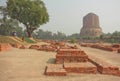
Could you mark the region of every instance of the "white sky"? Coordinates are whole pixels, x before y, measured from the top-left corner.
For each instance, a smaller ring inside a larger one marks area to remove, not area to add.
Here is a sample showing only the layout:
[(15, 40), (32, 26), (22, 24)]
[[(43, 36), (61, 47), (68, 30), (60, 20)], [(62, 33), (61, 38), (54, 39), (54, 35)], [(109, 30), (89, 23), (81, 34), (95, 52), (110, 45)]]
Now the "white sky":
[[(82, 20), (85, 15), (91, 12), (92, 12), (98, 15), (99, 16), (100, 26), (103, 30), (103, 32), (107, 33), (109, 32), (120, 31), (120, 0), (43, 0), (45, 3), (48, 10), (50, 16), (50, 20), (47, 24), (40, 27), (40, 28), (44, 30), (48, 30), (54, 32), (60, 31), (63, 32), (68, 35), (68, 34), (79, 33), (82, 26)], [(7, 0), (0, 0), (0, 5), (2, 4)]]

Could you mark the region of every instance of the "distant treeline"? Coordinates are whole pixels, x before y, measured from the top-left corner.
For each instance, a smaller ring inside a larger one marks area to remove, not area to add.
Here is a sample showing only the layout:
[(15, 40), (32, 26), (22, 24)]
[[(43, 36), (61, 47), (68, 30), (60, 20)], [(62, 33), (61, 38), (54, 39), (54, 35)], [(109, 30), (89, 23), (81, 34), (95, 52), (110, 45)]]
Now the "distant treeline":
[(116, 43), (120, 43), (120, 31), (116, 31), (112, 33), (109, 33), (105, 34), (105, 33), (100, 36), (100, 39), (105, 42)]
[[(27, 37), (28, 37), (27, 30), (26, 29), (22, 29), (24, 28), (20, 26), (18, 21), (13, 19), (8, 18), (10, 19), (6, 18), (1, 18), (0, 21), (0, 35), (7, 36), (12, 36), (13, 33), (16, 32), (16, 35), (19, 37), (24, 37), (22, 36)], [(43, 39), (47, 39), (60, 40), (64, 40), (73, 38), (78, 39), (79, 39), (79, 34), (75, 33), (77, 34), (73, 34), (68, 36), (64, 33), (58, 31), (57, 33), (53, 33), (50, 31), (45, 31), (41, 29), (37, 30), (37, 31), (32, 33), (32, 34), (34, 38)]]
[[(58, 31), (57, 33), (53, 33), (50, 31), (44, 31), (38, 28), (40, 27), (40, 26), (49, 22), (49, 18), (50, 18), (45, 5), (43, 1), (41, 0), (11, 0), (7, 0), (7, 4), (3, 6), (0, 6), (0, 35), (6, 36), (10, 36), (14, 34), (13, 33), (19, 37), (33, 37), (39, 39), (43, 39), (62, 40), (71, 40), (71, 42), (74, 42), (78, 40), (96, 40), (105, 42), (116, 43), (120, 43), (120, 32), (118, 31), (116, 31), (112, 33), (103, 34), (99, 37), (88, 37), (80, 36), (79, 33), (76, 33), (71, 35), (67, 35), (64, 33)], [(23, 26), (22, 28), (20, 25), (21, 23)]]
[[(80, 37), (79, 33), (77, 33), (70, 35), (66, 35), (65, 33), (58, 31), (57, 33), (53, 33), (50, 31), (45, 31), (41, 29), (40, 29), (35, 32), (33, 32), (33, 37), (38, 39), (42, 39), (49, 40), (47, 39), (56, 40), (98, 40), (106, 42), (115, 43), (120, 43), (120, 32), (118, 31), (116, 31), (112, 33), (104, 33), (99, 37)], [(7, 19), (3, 21), (1, 18), (0, 23), (0, 35), (7, 36), (11, 36), (13, 32), (17, 32), (16, 33), (18, 37), (24, 37), (22, 36), (26, 37), (28, 36), (26, 32), (27, 31), (22, 28), (24, 27), (20, 27), (19, 23), (16, 21), (11, 19)]]
[[(112, 33), (104, 33), (99, 37), (83, 37), (85, 36), (80, 37), (79, 33), (77, 33), (70, 35), (66, 35), (65, 33), (58, 31), (57, 33), (53, 33), (50, 31), (45, 31), (41, 29), (37, 30), (37, 31), (32, 33), (33, 37), (39, 39), (44, 39), (48, 40), (46, 39), (59, 40), (82, 40), (80, 39), (85, 40), (100, 40), (105, 42), (116, 43), (120, 43), (120, 31), (116, 31)], [(0, 35), (7, 36), (11, 36), (13, 32), (17, 32), (16, 33), (18, 37), (24, 37), (22, 36), (26, 37), (28, 36), (27, 34), (27, 30), (20, 26), (17, 20), (10, 19), (6, 18), (1, 18), (0, 21)]]

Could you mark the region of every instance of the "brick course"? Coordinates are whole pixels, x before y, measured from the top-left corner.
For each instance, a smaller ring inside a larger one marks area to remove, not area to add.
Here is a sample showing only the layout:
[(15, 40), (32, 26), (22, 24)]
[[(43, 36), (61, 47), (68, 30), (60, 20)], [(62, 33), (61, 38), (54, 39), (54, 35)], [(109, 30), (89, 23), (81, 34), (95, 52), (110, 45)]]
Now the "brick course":
[(67, 74), (67, 73), (63, 67), (63, 65), (61, 64), (51, 64), (47, 65), (45, 73), (47, 76), (66, 76)]
[(97, 67), (89, 62), (85, 62), (87, 63), (64, 63), (64, 67), (67, 72), (72, 73), (91, 73), (96, 74), (97, 72)]
[(10, 44), (0, 44), (0, 51), (7, 51), (12, 49), (10, 48), (12, 48)]

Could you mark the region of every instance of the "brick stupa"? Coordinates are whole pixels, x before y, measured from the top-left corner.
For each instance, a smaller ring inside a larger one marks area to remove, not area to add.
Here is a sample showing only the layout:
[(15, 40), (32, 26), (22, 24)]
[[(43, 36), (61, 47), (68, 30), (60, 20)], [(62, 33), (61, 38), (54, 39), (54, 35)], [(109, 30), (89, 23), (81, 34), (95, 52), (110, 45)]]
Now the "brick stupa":
[(83, 22), (83, 26), (80, 32), (80, 36), (89, 37), (98, 37), (102, 34), (102, 30), (100, 26), (99, 25), (99, 18), (96, 14), (92, 13), (87, 14), (85, 17), (84, 15)]

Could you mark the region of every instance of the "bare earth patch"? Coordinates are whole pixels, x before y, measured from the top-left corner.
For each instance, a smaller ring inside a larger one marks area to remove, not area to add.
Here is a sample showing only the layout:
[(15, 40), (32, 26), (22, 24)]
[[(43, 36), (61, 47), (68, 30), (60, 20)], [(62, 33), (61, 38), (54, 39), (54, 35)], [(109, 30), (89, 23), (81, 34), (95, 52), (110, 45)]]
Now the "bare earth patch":
[[(55, 57), (56, 53), (52, 52), (46, 52), (40, 51), (29, 49), (19, 49), (13, 48), (13, 50), (5, 52), (0, 52), (0, 81), (120, 81), (120, 77), (110, 75), (92, 74), (70, 74), (66, 76), (48, 76), (44, 75), (46, 65), (48, 64), (55, 63)], [(102, 59), (106, 61), (115, 65), (120, 66), (120, 54), (113, 53), (100, 50), (96, 49), (89, 48), (85, 48), (81, 47), (88, 55), (93, 55)]]

